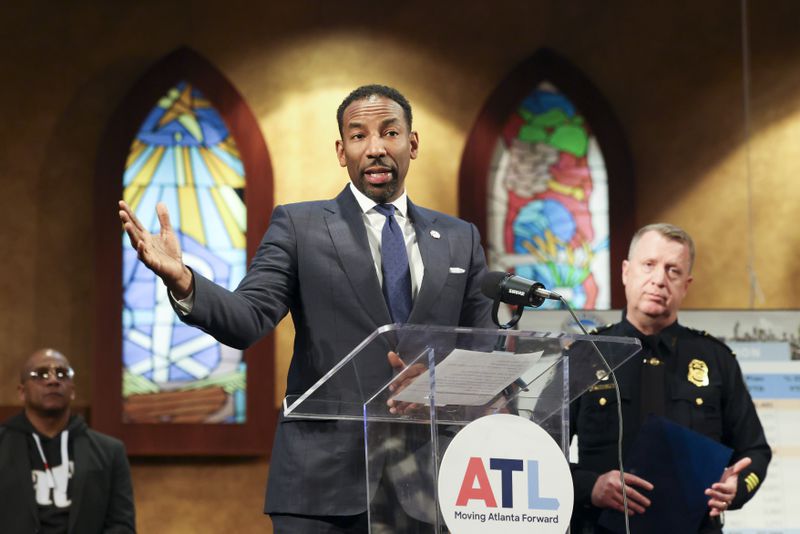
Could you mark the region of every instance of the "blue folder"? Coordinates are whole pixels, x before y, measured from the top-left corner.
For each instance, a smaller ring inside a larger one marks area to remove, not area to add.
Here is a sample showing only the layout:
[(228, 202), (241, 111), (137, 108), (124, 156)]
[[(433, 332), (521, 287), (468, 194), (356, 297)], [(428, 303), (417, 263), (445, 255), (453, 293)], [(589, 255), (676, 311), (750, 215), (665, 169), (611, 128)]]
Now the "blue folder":
[[(728, 466), (733, 450), (707, 437), (662, 417), (649, 416), (642, 426), (624, 465), (627, 471), (651, 482), (655, 488), (651, 491), (639, 490), (651, 500), (651, 504), (644, 513), (630, 516), (631, 534), (668, 534), (696, 532), (705, 515), (709, 513), (708, 498), (703, 491), (719, 480), (724, 470)], [(612, 532), (625, 534), (623, 513), (608, 509), (601, 512), (599, 524)]]

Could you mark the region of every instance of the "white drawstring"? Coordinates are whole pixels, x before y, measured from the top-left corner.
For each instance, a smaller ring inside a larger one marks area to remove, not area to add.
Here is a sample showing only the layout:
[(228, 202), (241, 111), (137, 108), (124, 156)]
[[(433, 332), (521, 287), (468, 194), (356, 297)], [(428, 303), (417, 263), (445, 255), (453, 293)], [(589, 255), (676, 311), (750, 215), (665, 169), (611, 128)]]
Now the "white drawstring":
[[(56, 482), (51, 468), (44, 454), (40, 439), (36, 433), (32, 433), (33, 438), (37, 447), (42, 462), (44, 467), (47, 478), (48, 487), (52, 489), (56, 489)], [(68, 439), (69, 431), (65, 429), (61, 434), (61, 457), (62, 465), (68, 465), (69, 460), (68, 455)]]

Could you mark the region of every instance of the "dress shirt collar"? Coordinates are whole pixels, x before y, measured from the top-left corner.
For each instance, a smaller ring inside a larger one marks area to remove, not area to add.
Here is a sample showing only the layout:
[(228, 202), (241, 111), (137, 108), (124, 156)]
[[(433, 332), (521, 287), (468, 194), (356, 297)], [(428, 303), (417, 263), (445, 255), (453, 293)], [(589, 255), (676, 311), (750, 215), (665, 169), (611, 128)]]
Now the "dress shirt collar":
[[(350, 181), (349, 185), (352, 192), (363, 213), (367, 213), (375, 207), (377, 203), (369, 198), (360, 191)], [(408, 201), (406, 192), (404, 191), (397, 199), (390, 203), (395, 206), (396, 212), (401, 216), (407, 218), (408, 216), (407, 209)]]

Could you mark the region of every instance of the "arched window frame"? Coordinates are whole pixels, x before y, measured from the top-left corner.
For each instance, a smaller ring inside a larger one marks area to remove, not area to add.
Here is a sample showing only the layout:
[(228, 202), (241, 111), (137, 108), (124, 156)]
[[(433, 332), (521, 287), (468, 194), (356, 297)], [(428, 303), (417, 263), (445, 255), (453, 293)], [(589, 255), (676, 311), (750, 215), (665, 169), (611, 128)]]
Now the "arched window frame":
[(96, 312), (94, 320), (94, 389), (92, 399), (92, 427), (121, 438), (131, 455), (260, 455), (267, 452), (271, 444), (277, 415), (274, 409), (274, 340), (271, 334), (245, 351), (246, 371), (246, 422), (239, 424), (144, 424), (122, 423), (122, 279), (121, 226), (118, 219), (117, 201), (122, 198), (123, 187), (122, 178), (131, 143), (146, 116), (161, 97), (179, 82), (188, 81), (200, 90), (222, 117), (239, 150), (246, 179), (247, 232), (246, 237), (247, 260), (249, 264), (269, 223), (273, 205), (273, 181), (269, 154), (257, 121), (237, 90), (215, 67), (192, 50), (180, 48), (165, 57), (146, 72), (134, 85), (110, 120), (99, 150), (95, 180), (95, 210)]
[(521, 101), (543, 82), (550, 82), (571, 101), (586, 119), (602, 151), (607, 170), (609, 194), (609, 234), (611, 281), (611, 308), (623, 308), (625, 303), (624, 289), (619, 271), (622, 262), (627, 256), (628, 243), (635, 230), (635, 198), (633, 169), (625, 135), (608, 102), (595, 86), (574, 66), (549, 49), (541, 49), (515, 68), (497, 87), (488, 98), (470, 131), (460, 166), (459, 183), (459, 212), (461, 217), (476, 224), (486, 247), (487, 231), (487, 181), (496, 144), (508, 117), (515, 112)]

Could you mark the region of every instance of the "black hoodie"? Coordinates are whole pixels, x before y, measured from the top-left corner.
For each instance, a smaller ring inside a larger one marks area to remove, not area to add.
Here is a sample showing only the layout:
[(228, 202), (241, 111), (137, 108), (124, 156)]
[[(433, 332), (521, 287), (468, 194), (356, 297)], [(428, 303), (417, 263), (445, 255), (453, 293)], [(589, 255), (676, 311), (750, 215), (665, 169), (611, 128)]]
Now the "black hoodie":
[[(86, 433), (88, 426), (81, 416), (74, 415), (70, 417), (66, 430), (51, 438), (36, 431), (24, 412), (4, 422), (5, 432), (21, 432), (26, 438), (28, 456), (31, 468), (31, 475), (42, 534), (67, 532), (69, 513), (71, 502), (71, 486), (70, 481), (74, 472), (73, 454), (75, 437)], [(62, 458), (62, 448), (66, 445), (66, 458)]]

